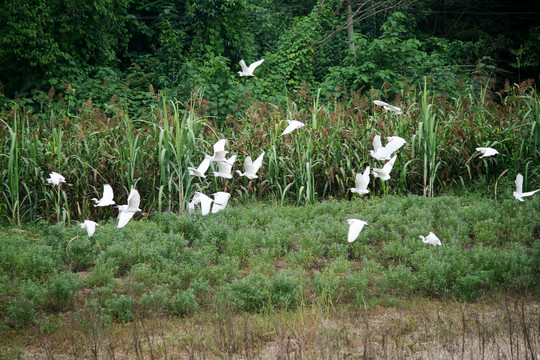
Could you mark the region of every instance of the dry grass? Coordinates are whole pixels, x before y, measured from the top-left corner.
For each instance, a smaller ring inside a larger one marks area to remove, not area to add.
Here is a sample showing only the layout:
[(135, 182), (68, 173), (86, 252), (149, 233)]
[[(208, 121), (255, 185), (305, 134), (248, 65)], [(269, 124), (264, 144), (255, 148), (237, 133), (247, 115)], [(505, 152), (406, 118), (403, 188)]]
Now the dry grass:
[(467, 303), (412, 300), (400, 307), (375, 306), (365, 309), (339, 306), (329, 310), (317, 306), (301, 307), (295, 311), (263, 314), (239, 314), (226, 311), (201, 313), (191, 317), (166, 319), (157, 314), (152, 318), (139, 319), (128, 324), (115, 324), (108, 326), (89, 312), (70, 313), (65, 315), (59, 330), (46, 334), (36, 326), (29, 330), (4, 332), (0, 341), (0, 359), (261, 359), (540, 359), (540, 302), (526, 298), (504, 297), (500, 299), (474, 303)]

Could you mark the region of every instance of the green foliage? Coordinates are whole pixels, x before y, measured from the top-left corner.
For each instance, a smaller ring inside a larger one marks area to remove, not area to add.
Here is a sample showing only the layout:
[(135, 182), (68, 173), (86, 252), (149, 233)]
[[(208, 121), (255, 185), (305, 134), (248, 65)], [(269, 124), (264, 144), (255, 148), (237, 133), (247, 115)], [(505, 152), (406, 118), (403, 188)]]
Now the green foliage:
[[(102, 222), (94, 237), (83, 241), (78, 227), (36, 225), (22, 229), (0, 228), (0, 306), (5, 324), (14, 327), (25, 327), (39, 322), (51, 312), (79, 311), (81, 306), (107, 321), (129, 322), (135, 318), (135, 309), (141, 309), (143, 315), (158, 312), (175, 316), (183, 316), (214, 308), (251, 312), (287, 310), (314, 303), (328, 309), (339, 304), (364, 307), (388, 297), (395, 299), (412, 296), (461, 299), (469, 301), (506, 291), (536, 294), (540, 285), (538, 273), (539, 231), (537, 221), (540, 203), (533, 197), (523, 204), (507, 198), (499, 202), (469, 193), (460, 197), (444, 196), (429, 198), (414, 195), (377, 197), (339, 201), (334, 200), (299, 207), (271, 205), (258, 202), (248, 206), (232, 204), (222, 212), (201, 217), (167, 213), (145, 220), (134, 219), (124, 229), (117, 229), (114, 223)], [(361, 218), (369, 223), (354, 243), (347, 243), (347, 218)], [(83, 245), (85, 266), (81, 274), (66, 270), (74, 264), (73, 248), (78, 241)], [(418, 237), (434, 231), (442, 240), (444, 246), (436, 247), (422, 243)], [(184, 238), (197, 229), (199, 233), (189, 241)]]
[(183, 291), (179, 291), (170, 299), (170, 303), (169, 305), (172, 313), (181, 316), (189, 314), (197, 310), (199, 306), (195, 298), (194, 290), (192, 288)]
[(120, 322), (129, 322), (134, 319), (134, 315), (132, 309), (132, 299), (124, 295), (114, 295), (110, 298), (105, 301), (105, 307), (106, 311), (110, 313), (114, 318)]

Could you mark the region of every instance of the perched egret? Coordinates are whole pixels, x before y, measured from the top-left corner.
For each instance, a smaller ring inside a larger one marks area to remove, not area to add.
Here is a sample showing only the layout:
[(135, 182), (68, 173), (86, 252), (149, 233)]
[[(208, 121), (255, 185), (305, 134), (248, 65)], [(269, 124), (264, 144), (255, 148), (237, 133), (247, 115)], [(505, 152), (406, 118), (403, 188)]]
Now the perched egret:
[(198, 168), (191, 167), (187, 167), (190, 175), (199, 177), (204, 178), (206, 177), (205, 174), (210, 164), (210, 157), (206, 156), (204, 160), (201, 163)]
[(213, 204), (212, 209), (212, 213), (216, 213), (221, 210), (225, 209), (226, 206), (230, 197), (230, 193), (224, 192), (218, 192), (213, 194), (214, 196)]
[(191, 213), (193, 211), (196, 205), (201, 204), (201, 208), (202, 214), (203, 216), (208, 214), (210, 210), (211, 205), (213, 201), (211, 198), (204, 194), (200, 192), (195, 192), (194, 196), (192, 200), (188, 205), (188, 209), (189, 208)]
[(55, 172), (52, 172), (48, 175), (51, 177), (46, 179), (49, 184), (52, 184), (56, 186), (60, 185), (60, 183), (65, 183), (65, 178), (61, 175)]
[(209, 157), (210, 161), (215, 161), (217, 162), (226, 160), (225, 157), (228, 152), (225, 148), (227, 141), (226, 139), (222, 139), (215, 143), (213, 147), (214, 153), (212, 157)]
[(94, 206), (97, 207), (101, 207), (106, 206), (113, 205), (116, 203), (113, 199), (113, 191), (112, 187), (108, 184), (104, 184), (103, 195), (104, 196), (100, 199), (94, 198), (90, 199), (96, 203)]
[(117, 227), (118, 228), (123, 228), (129, 221), (133, 216), (135, 212), (142, 211), (139, 207), (140, 203), (140, 197), (139, 193), (136, 189), (132, 189), (128, 198), (128, 205), (121, 205), (117, 206), (119, 210), (119, 214), (118, 217), (119, 221)]
[(305, 126), (305, 124), (299, 121), (295, 120), (286, 120), (288, 123), (288, 125), (281, 135), (282, 136), (290, 133), (297, 129), (301, 128)]
[(499, 154), (499, 153), (496, 149), (488, 147), (477, 147), (476, 150), (477, 151), (483, 154), (480, 158), (482, 158), (492, 156)]
[(369, 184), (370, 176), (370, 168), (368, 165), (363, 174), (359, 172), (356, 176), (355, 181), (355, 188), (350, 188), (349, 190), (354, 193), (358, 193), (359, 195), (363, 195), (369, 193), (369, 191), (367, 188)]
[(394, 152), (401, 148), (406, 142), (404, 139), (398, 136), (391, 136), (387, 137), (388, 141), (387, 145), (383, 147), (381, 141), (380, 136), (376, 135), (373, 140), (373, 146), (374, 150), (370, 150), (370, 155), (377, 160), (382, 161), (389, 160)]
[(378, 168), (374, 168), (372, 172), (374, 176), (374, 177), (378, 177), (382, 180), (385, 181), (389, 179), (390, 179), (390, 173), (397, 158), (397, 155), (394, 155), (383, 167), (382, 169)]
[(428, 236), (425, 237), (421, 235), (418, 237), (421, 238), (424, 243), (433, 245), (434, 246), (441, 246), (442, 244), (440, 240), (433, 232), (429, 232)]
[(241, 67), (242, 71), (237, 72), (241, 76), (246, 76), (253, 77), (253, 71), (260, 65), (264, 62), (264, 59), (255, 62), (251, 64), (247, 67), (245, 62), (242, 58), (239, 63)]
[(237, 173), (241, 176), (245, 176), (252, 180), (258, 178), (256, 174), (261, 166), (265, 152), (263, 151), (261, 155), (253, 162), (250, 156), (247, 156), (244, 163), (245, 172), (243, 174), (240, 170), (236, 170)]
[(398, 107), (394, 106), (382, 101), (378, 100), (374, 100), (375, 105), (380, 106), (381, 106), (386, 110), (393, 112), (395, 114), (403, 114), (402, 110)]
[(219, 167), (219, 171), (217, 172), (213, 172), (214, 176), (219, 177), (230, 179), (232, 178), (231, 171), (232, 173), (232, 167), (236, 159), (236, 154), (232, 156), (231, 157), (231, 158), (223, 160), (218, 163)]
[(85, 220), (84, 222), (79, 224), (81, 228), (86, 229), (87, 231), (88, 237), (92, 237), (98, 224), (96, 222), (89, 220)]
[(523, 186), (523, 177), (522, 175), (518, 173), (516, 177), (515, 183), (516, 185), (516, 191), (513, 192), (513, 196), (518, 200), (523, 202), (524, 201), (523, 197), (526, 197), (531, 196), (537, 192), (540, 191), (540, 189), (524, 193), (522, 192)]
[(348, 219), (347, 221), (349, 225), (348, 240), (349, 244), (350, 243), (354, 242), (365, 225), (367, 225), (367, 222), (357, 219)]

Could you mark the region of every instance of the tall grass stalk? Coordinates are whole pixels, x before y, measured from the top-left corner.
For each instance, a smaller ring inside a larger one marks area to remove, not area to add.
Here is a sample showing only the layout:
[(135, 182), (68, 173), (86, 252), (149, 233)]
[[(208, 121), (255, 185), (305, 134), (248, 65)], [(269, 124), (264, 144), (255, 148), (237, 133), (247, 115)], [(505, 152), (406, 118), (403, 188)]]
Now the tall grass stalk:
[(420, 115), (421, 115), (421, 120), (418, 125), (417, 135), (416, 133), (418, 144), (422, 151), (423, 165), (423, 195), (427, 197), (433, 197), (434, 193), (434, 188), (437, 172), (441, 163), (437, 158), (437, 152), (439, 143), (438, 126), (438, 114), (433, 110), (434, 105), (430, 102), (428, 102), (428, 94), (426, 81), (425, 79), (424, 85)]

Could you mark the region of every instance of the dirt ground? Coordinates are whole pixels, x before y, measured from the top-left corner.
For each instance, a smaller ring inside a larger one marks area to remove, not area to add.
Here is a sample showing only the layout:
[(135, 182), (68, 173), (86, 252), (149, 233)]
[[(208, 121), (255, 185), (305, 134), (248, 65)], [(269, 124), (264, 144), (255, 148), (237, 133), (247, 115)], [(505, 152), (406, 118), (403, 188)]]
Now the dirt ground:
[(445, 301), (410, 300), (396, 307), (373, 306), (363, 309), (347, 306), (304, 306), (289, 312), (254, 314), (219, 313), (208, 311), (181, 318), (169, 318), (157, 313), (127, 324), (108, 323), (90, 313), (68, 313), (50, 323), (36, 325), (24, 330), (4, 329), (0, 331), (0, 359), (247, 359), (484, 359), (540, 359), (540, 301), (526, 298), (504, 297), (473, 303)]

